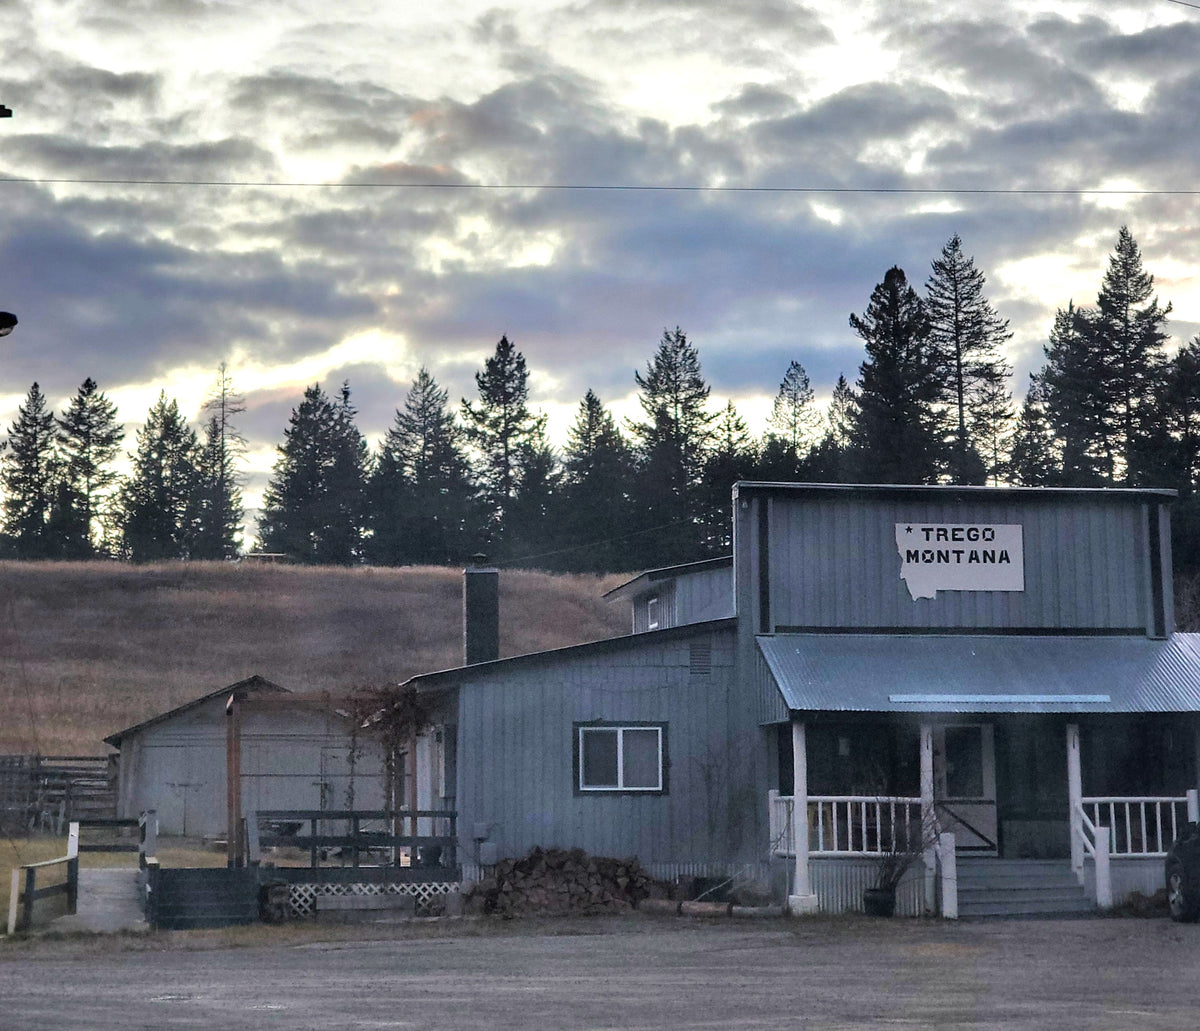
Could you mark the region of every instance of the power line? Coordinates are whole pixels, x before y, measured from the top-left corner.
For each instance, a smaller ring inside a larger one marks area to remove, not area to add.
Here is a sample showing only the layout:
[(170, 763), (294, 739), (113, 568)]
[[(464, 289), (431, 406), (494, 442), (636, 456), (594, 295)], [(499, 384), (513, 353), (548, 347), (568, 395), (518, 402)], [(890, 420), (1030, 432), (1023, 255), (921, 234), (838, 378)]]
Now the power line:
[(1043, 196), (1200, 196), (1200, 189), (1020, 188), (984, 187), (941, 187), (935, 188), (895, 187), (781, 186), (724, 186), (690, 185), (504, 183), (391, 182), (363, 182), (341, 183), (309, 181), (219, 180), (0, 177), (0, 184), (67, 185), (108, 185), (174, 187), (299, 189), (315, 188), (416, 190), (608, 192), (766, 194), (891, 195), (936, 196), (957, 195)]
[(1175, 4), (1197, 10), (1200, 10), (1200, 4), (1193, 3), (1186, 0), (1166, 0), (1166, 2), (1175, 3)]

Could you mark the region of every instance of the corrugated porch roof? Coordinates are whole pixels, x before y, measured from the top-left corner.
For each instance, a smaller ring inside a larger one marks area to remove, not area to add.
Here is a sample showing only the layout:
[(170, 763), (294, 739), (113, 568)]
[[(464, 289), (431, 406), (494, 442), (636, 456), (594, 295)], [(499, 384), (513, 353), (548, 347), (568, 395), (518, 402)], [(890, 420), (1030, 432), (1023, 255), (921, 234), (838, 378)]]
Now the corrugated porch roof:
[(1200, 634), (1175, 634), (1169, 641), (1127, 636), (926, 635), (795, 634), (757, 637), (758, 647), (788, 710), (797, 711), (1004, 713), (1117, 713), (1200, 712)]

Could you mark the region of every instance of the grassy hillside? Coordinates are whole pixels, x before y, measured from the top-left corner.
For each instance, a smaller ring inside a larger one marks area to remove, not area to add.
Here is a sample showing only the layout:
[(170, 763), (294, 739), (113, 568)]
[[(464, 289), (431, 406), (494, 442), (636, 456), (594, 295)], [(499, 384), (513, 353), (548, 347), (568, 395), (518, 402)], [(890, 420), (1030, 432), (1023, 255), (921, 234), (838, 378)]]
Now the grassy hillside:
[[(291, 689), (340, 691), (401, 681), (414, 674), (462, 664), (461, 570), (440, 568), (354, 569), (200, 563), (129, 566), (112, 563), (0, 563), (0, 752), (103, 753), (102, 737), (185, 701), (257, 673)], [(624, 606), (603, 602), (600, 594), (623, 579), (501, 571), (501, 653), (508, 656), (628, 633), (628, 615)]]

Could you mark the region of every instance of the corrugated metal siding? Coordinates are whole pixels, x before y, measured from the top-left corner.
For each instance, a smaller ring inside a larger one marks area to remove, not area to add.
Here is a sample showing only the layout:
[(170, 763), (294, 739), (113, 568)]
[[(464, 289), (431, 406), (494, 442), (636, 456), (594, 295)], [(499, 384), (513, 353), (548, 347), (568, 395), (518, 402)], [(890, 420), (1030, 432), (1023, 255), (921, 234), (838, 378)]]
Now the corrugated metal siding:
[(762, 652), (758, 651), (755, 656), (755, 684), (758, 707), (757, 718), (761, 725), (785, 722), (789, 721), (789, 711), (777, 682)]
[[(865, 889), (874, 886), (877, 873), (877, 863), (869, 859), (849, 858), (812, 858), (810, 862), (810, 878), (813, 891), (817, 896), (820, 912), (827, 913), (863, 912), (862, 894)], [(896, 892), (896, 914), (906, 916), (921, 916), (924, 911), (924, 887), (925, 867), (918, 862), (905, 875)]]
[(675, 603), (676, 625), (682, 625), (729, 617), (734, 614), (733, 591), (733, 571), (731, 566), (704, 570), (679, 576), (675, 582)]
[[(757, 638), (758, 648), (779, 687), (785, 704), (792, 710), (898, 712), (1200, 712), (1200, 634), (1177, 634), (1165, 641), (1128, 637), (799, 634)], [(1044, 701), (999, 700), (995, 702), (962, 699), (963, 695), (1058, 696)], [(906, 694), (961, 696), (940, 701), (894, 701), (889, 696)], [(1107, 701), (1070, 701), (1070, 696), (1109, 695)]]
[[(761, 860), (765, 847), (766, 737), (754, 720), (752, 698), (734, 693), (733, 631), (705, 633), (712, 646), (712, 672), (706, 677), (691, 676), (688, 637), (665, 642), (635, 637), (619, 652), (564, 657), (515, 669), (500, 669), (463, 683), (459, 690), (458, 806), (464, 835), (470, 835), (475, 823), (488, 823), (500, 857), (524, 855), (532, 846), (580, 847), (595, 854), (638, 857), (645, 864), (692, 862), (725, 864)], [(669, 764), (667, 795), (575, 795), (573, 723), (591, 721), (666, 721)], [(466, 861), (476, 859), (468, 841)]]
[[(656, 585), (654, 590), (636, 598), (633, 604), (633, 633), (643, 633), (653, 629), (665, 629), (679, 625), (676, 603), (676, 586), (674, 581), (668, 580)], [(653, 599), (657, 599), (657, 627), (651, 627), (649, 623), (649, 603)]]
[[(1165, 888), (1165, 864), (1163, 858), (1124, 858), (1112, 857), (1110, 864), (1110, 877), (1114, 905), (1118, 906), (1128, 901), (1135, 892), (1149, 897)], [(1090, 898), (1095, 900), (1095, 872), (1094, 861), (1085, 858), (1084, 873), (1084, 888)]]
[[(810, 497), (771, 497), (770, 572), (772, 625), (781, 627), (1042, 628), (1092, 629), (1145, 627), (1148, 615), (1145, 510), (1127, 499), (983, 499), (967, 501), (842, 496)], [(940, 591), (934, 599), (912, 599), (902, 578), (894, 535), (896, 522), (943, 523), (1015, 523), (1023, 526), (1025, 591), (1019, 592)]]

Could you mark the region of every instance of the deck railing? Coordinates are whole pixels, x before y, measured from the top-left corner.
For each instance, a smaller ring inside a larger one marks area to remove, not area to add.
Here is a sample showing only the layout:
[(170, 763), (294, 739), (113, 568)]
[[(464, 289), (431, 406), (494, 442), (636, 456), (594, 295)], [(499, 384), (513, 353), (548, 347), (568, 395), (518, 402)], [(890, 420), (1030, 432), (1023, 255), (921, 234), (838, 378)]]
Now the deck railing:
[(439, 810), (263, 810), (249, 812), (245, 819), (247, 854), (252, 862), (258, 862), (263, 849), (282, 846), (309, 851), (311, 868), (320, 867), (322, 856), (333, 854), (357, 867), (364, 856), (383, 855), (388, 864), (404, 866), (456, 867), (457, 813), (452, 809)]
[(1195, 820), (1197, 815), (1190, 811), (1188, 796), (1119, 796), (1107, 797), (1091, 796), (1081, 798), (1083, 811), (1092, 826), (1108, 826), (1111, 830), (1112, 856), (1127, 856), (1164, 857), (1188, 820)]
[[(835, 855), (844, 856), (875, 856), (887, 853), (895, 840), (909, 840), (922, 826), (920, 798), (899, 796), (809, 795), (808, 801), (809, 856)], [(772, 854), (785, 856), (794, 855), (793, 819), (794, 798), (771, 791), (769, 795), (769, 824)]]

